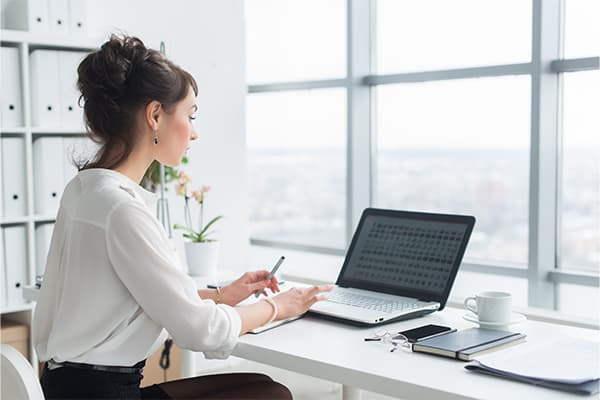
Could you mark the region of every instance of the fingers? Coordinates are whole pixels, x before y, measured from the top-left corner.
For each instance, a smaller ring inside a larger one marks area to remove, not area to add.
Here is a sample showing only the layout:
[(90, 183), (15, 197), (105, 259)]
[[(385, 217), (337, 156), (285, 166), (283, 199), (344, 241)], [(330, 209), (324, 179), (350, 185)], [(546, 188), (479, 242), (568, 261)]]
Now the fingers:
[(264, 289), (268, 287), (269, 283), (269, 281), (262, 280), (257, 282), (249, 284), (248, 286), (250, 290), (250, 292), (255, 292), (259, 290), (264, 293)]
[(314, 286), (308, 291), (308, 295), (312, 297), (313, 296), (317, 295), (319, 293), (324, 292), (328, 292), (332, 290), (334, 286), (330, 285), (317, 285), (319, 286)]

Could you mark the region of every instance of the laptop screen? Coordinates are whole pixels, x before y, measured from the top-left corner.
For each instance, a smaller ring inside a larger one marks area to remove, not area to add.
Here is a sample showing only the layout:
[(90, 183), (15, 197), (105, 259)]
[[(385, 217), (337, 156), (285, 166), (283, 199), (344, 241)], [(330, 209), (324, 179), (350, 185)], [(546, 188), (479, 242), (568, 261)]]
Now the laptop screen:
[(474, 217), (467, 216), (424, 213), (374, 209), (365, 209), (354, 236), (337, 283), (342, 286), (346, 286), (439, 302), (445, 304), (462, 258), (474, 224)]

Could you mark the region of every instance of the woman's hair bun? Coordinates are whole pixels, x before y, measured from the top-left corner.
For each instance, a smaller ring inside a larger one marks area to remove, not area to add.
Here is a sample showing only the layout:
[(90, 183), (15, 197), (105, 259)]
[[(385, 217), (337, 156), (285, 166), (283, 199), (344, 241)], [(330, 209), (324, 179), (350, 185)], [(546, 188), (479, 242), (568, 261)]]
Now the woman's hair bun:
[(83, 98), (86, 102), (101, 97), (102, 99), (112, 112), (118, 111), (120, 105), (126, 96), (127, 90), (127, 82), (134, 72), (149, 56), (148, 50), (140, 39), (133, 37), (125, 37), (121, 38), (111, 34), (110, 39), (102, 45), (99, 50), (89, 55), (81, 64), (78, 69), (79, 79), (78, 86), (81, 91)]

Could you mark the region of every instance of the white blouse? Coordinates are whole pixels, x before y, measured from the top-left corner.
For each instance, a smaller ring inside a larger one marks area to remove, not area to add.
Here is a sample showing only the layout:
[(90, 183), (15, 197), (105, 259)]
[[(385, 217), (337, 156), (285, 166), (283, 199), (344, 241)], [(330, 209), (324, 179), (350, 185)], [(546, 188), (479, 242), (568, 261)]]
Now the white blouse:
[(154, 215), (156, 196), (120, 173), (105, 169), (89, 169), (79, 173), (65, 188), (53, 233), (42, 286), (33, 321), (33, 341), (40, 360), (67, 361), (103, 365), (131, 366), (153, 354), (170, 334), (177, 345), (183, 348), (204, 352), (208, 358), (226, 358), (236, 345), (241, 327), (240, 316), (232, 307), (199, 298), (193, 279), (180, 270), (178, 257), (162, 226)]

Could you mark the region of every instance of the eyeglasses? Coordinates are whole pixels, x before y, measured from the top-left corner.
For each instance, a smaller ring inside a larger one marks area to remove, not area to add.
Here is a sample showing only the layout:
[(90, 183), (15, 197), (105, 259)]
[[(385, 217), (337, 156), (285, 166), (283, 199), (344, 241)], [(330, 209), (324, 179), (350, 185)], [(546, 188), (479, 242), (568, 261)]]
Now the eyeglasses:
[(372, 336), (364, 337), (364, 341), (379, 341), (386, 344), (390, 344), (393, 346), (390, 350), (391, 353), (402, 347), (409, 349), (411, 348), (411, 344), (409, 342), (407, 337), (402, 334), (398, 333), (391, 333), (384, 330), (375, 332)]

